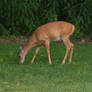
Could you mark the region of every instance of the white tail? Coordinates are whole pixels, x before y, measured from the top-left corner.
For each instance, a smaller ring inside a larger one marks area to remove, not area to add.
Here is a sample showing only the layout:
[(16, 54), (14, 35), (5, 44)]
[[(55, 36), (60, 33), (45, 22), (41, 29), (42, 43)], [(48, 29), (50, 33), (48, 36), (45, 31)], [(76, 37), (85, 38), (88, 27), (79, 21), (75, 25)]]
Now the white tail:
[(70, 41), (69, 38), (70, 36), (73, 32), (75, 28), (73, 24), (67, 22), (61, 21), (55, 21), (57, 22), (52, 22), (41, 26), (36, 29), (33, 33), (32, 36), (31, 36), (26, 44), (27, 45), (24, 45), (21, 49), (19, 53), (19, 64), (22, 64), (24, 62), (25, 58), (25, 57), (27, 53), (32, 47), (37, 46), (37, 48), (32, 59), (31, 64), (33, 63), (35, 58), (37, 54), (40, 49), (41, 46), (44, 45), (45, 45), (48, 56), (49, 65), (50, 63), (51, 65), (50, 50), (50, 41), (60, 40), (62, 37), (62, 41), (63, 40), (66, 47), (66, 52), (64, 58), (62, 62), (62, 64), (65, 64), (65, 60), (67, 59), (67, 56), (70, 50), (69, 62), (70, 60), (70, 63), (72, 59), (72, 55), (74, 46)]

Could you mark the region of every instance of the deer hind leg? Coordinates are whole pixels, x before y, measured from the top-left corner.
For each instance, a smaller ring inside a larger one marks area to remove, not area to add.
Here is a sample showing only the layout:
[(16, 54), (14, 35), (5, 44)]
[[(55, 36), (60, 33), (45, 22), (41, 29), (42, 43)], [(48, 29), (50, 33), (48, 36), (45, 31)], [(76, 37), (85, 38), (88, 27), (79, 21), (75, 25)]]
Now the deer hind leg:
[[(70, 42), (68, 38), (64, 38), (66, 39), (63, 38), (63, 40), (66, 47), (66, 52), (64, 58), (62, 62), (62, 64), (65, 64), (65, 62), (67, 58), (67, 56), (69, 52), (71, 47)], [(71, 53), (72, 53), (72, 52), (71, 51)]]
[(71, 46), (70, 50), (69, 61), (70, 63), (72, 61), (72, 57), (74, 46), (74, 44), (70, 42)]
[(31, 61), (31, 65), (34, 61), (36, 56), (39, 51), (41, 46), (40, 46), (36, 48), (34, 55)]
[(51, 64), (50, 52), (50, 50), (49, 41), (46, 41), (45, 44), (46, 49), (48, 56), (49, 64)]

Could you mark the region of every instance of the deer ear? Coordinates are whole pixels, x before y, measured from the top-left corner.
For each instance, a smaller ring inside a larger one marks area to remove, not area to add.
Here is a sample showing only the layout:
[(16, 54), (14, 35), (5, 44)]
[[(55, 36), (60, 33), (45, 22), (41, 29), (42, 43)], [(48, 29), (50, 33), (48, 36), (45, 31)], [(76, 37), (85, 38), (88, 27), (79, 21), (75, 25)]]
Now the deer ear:
[(21, 45), (19, 49), (22, 50), (22, 49)]
[(22, 48), (24, 47), (20, 46), (20, 50), (24, 49)]
[(21, 46), (20, 49), (21, 50), (25, 47), (23, 46)]

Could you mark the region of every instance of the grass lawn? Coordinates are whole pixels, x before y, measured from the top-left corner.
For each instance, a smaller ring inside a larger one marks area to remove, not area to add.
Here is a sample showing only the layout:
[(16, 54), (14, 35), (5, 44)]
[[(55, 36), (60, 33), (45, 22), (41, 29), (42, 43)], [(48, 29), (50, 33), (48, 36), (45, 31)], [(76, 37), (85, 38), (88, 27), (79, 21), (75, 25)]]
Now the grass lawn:
[(64, 56), (65, 52), (65, 48), (63, 44), (58, 43), (51, 43), (51, 51), (52, 65), (49, 65), (48, 62), (47, 55), (46, 51), (44, 47), (42, 47), (37, 56), (33, 64), (31, 66), (29, 63), (32, 58), (35, 48), (34, 48), (30, 51), (26, 57), (24, 64), (20, 65), (18, 63), (18, 59), (17, 54), (19, 49), (20, 43), (14, 43), (10, 42), (2, 43), (0, 41), (0, 92), (92, 92), (92, 44), (87, 44), (75, 45), (75, 46), (72, 63), (71, 64), (67, 64), (68, 61), (66, 61), (66, 64), (62, 65), (61, 62)]

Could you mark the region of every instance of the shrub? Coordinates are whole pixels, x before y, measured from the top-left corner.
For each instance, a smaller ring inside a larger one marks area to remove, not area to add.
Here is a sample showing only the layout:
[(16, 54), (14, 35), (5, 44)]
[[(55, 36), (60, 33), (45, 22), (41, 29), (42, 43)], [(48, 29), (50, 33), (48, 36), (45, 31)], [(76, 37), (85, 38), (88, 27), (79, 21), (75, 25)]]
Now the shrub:
[(21, 0), (1, 0), (0, 3), (0, 24), (1, 24), (8, 30), (8, 34), (11, 35), (24, 35), (26, 36), (31, 35), (34, 30), (39, 26), (51, 21), (63, 20), (66, 21), (73, 23), (76, 27), (76, 31), (75, 31), (73, 39), (75, 38), (76, 39), (85, 36), (89, 36), (89, 34), (92, 38), (92, 32), (89, 30), (91, 30), (92, 20), (91, 22), (92, 15), (92, 11), (91, 13), (92, 7), (92, 1), (90, 0)]

